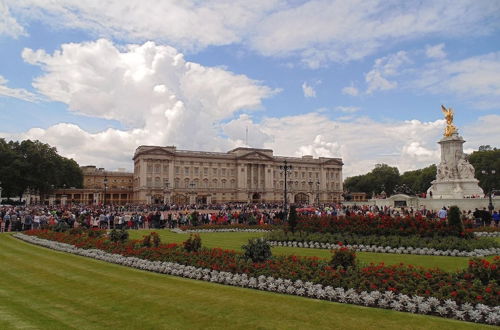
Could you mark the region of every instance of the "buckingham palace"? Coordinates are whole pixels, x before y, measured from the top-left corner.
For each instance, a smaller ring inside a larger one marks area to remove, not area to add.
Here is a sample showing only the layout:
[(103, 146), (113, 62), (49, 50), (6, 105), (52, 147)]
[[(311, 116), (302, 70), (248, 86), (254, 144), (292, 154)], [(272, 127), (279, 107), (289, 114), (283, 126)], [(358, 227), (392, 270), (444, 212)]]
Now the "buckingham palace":
[(288, 201), (302, 204), (315, 203), (326, 203), (340, 201), (342, 190), (342, 160), (338, 158), (316, 157), (311, 156), (293, 157), (273, 156), (273, 150), (241, 147), (225, 152), (212, 152), (179, 150), (174, 146), (140, 146), (136, 149), (133, 159), (134, 163), (133, 184), (133, 199), (138, 202), (158, 204), (162, 203), (185, 204), (209, 204), (233, 202), (257, 203), (266, 202), (282, 202), (284, 197), (285, 175), (282, 165), (286, 163), (292, 167), (286, 174)]

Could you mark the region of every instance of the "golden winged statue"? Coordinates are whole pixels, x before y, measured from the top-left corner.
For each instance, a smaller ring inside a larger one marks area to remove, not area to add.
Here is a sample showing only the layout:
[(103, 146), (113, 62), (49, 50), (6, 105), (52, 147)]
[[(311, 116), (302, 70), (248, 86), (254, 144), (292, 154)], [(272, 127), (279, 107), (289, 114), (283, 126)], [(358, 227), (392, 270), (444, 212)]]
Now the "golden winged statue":
[(453, 124), (453, 115), (454, 113), (452, 108), (448, 108), (448, 109), (443, 105), (441, 105), (442, 111), (446, 120), (447, 125), (445, 129), (444, 136), (448, 137), (457, 132), (456, 128)]

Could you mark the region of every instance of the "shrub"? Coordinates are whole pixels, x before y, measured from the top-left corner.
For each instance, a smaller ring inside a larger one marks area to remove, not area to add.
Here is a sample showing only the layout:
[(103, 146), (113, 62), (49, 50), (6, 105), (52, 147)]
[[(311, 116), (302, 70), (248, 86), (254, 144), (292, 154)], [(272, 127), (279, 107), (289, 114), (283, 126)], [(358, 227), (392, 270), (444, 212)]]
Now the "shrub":
[(291, 206), (288, 221), (288, 225), (289, 229), (294, 233), (298, 223), (298, 218), (295, 206)]
[(157, 247), (161, 244), (161, 240), (159, 236), (156, 232), (151, 232), (150, 234), (143, 236), (141, 243), (141, 246), (146, 247)]
[(258, 224), (257, 220), (254, 215), (250, 215), (248, 218), (248, 225), (253, 226)]
[(81, 235), (85, 233), (86, 231), (86, 229), (81, 227), (76, 227), (78, 228), (72, 228), (69, 230), (69, 234), (74, 235)]
[(354, 251), (345, 247), (341, 247), (340, 249), (333, 251), (332, 259), (331, 260), (330, 264), (333, 268), (338, 269), (336, 268), (342, 267), (343, 269), (352, 268), (356, 268), (356, 255)]
[(202, 243), (200, 235), (196, 234), (191, 234), (189, 238), (185, 241), (183, 243), (184, 249), (189, 252), (196, 252), (200, 250), (202, 246)]
[(92, 238), (99, 238), (104, 236), (105, 234), (105, 230), (97, 229), (90, 229), (89, 231), (88, 229), (87, 235)]
[(109, 233), (109, 237), (112, 242), (119, 242), (123, 243), (127, 241), (129, 236), (129, 232), (123, 229), (114, 229)]
[(70, 228), (70, 226), (64, 221), (59, 221), (58, 223), (53, 226), (52, 230), (56, 232), (65, 232), (69, 230)]
[(459, 208), (456, 206), (451, 206), (448, 213), (448, 224), (456, 235), (459, 236), (464, 232), (464, 228), (461, 217)]
[(194, 226), (198, 226), (199, 224), (199, 213), (197, 211), (193, 211), (191, 214), (190, 219), (191, 217), (191, 224)]
[(500, 257), (496, 256), (491, 263), (487, 259), (474, 258), (469, 261), (467, 272), (474, 275), (474, 278), (480, 280), (484, 284), (488, 284), (492, 280), (496, 280), (500, 279)]
[(254, 262), (264, 262), (272, 257), (271, 247), (266, 239), (260, 238), (255, 238), (249, 240), (247, 245), (243, 245), (242, 248), (244, 251), (243, 257), (248, 260), (250, 259)]

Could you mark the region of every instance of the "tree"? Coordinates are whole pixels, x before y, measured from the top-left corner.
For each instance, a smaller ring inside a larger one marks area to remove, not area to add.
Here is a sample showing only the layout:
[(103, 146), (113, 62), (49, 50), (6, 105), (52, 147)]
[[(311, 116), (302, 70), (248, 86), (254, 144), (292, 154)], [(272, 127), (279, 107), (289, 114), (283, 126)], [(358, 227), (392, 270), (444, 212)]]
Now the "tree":
[(399, 170), (395, 167), (391, 167), (386, 164), (377, 164), (372, 171), (364, 175), (360, 175), (346, 179), (343, 186), (349, 191), (354, 192), (364, 192), (369, 195), (373, 192), (379, 193), (383, 190), (390, 195), (393, 191), (395, 186), (399, 184), (400, 180)]
[(401, 184), (405, 184), (411, 188), (415, 194), (420, 194), (426, 192), (429, 187), (431, 186), (431, 182), (436, 179), (436, 165), (433, 164), (425, 168), (411, 171), (404, 172), (401, 176)]
[(296, 208), (297, 207), (293, 205), (290, 207), (290, 211), (288, 219), (288, 226), (290, 230), (294, 233), (297, 225), (298, 223), (298, 218)]
[(79, 166), (74, 160), (63, 157), (58, 154), (56, 148), (38, 141), (25, 140), (20, 142), (11, 141), (7, 142), (3, 139), (0, 139), (0, 176), (2, 181), (3, 195), (7, 197), (22, 196), (27, 188), (38, 190), (42, 195), (48, 192), (53, 184), (54, 187), (61, 187), (65, 185), (69, 187), (81, 188), (83, 183), (83, 175)]
[[(485, 192), (489, 192), (491, 188), (492, 189), (500, 189), (500, 149), (494, 148), (489, 147), (491, 146), (481, 146), (478, 151), (474, 151), (468, 158), (469, 162), (474, 166), (475, 172), (475, 176), (479, 181), (479, 185)], [(482, 172), (484, 169), (489, 174), (483, 174)], [(496, 174), (491, 174), (492, 170), (496, 170)]]

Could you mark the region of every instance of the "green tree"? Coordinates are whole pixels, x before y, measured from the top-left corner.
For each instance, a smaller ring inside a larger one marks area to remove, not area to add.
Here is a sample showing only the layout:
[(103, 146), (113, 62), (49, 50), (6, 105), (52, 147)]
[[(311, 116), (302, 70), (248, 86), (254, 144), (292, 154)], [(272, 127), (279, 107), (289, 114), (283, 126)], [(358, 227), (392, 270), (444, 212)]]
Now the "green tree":
[(411, 171), (404, 172), (401, 176), (401, 184), (405, 184), (411, 188), (415, 194), (420, 194), (426, 192), (429, 187), (431, 186), (431, 182), (436, 179), (436, 165), (432, 165), (422, 169)]
[(3, 195), (7, 197), (20, 196), (25, 192), (28, 187), (39, 191), (42, 195), (48, 192), (52, 185), (55, 187), (62, 187), (63, 185), (70, 187), (81, 188), (83, 183), (83, 175), (79, 166), (74, 160), (63, 157), (58, 154), (56, 148), (38, 141), (25, 140), (20, 142), (11, 141), (7, 142), (0, 138), (0, 181), (2, 181)]
[(388, 194), (392, 194), (395, 186), (399, 184), (400, 180), (399, 170), (395, 167), (391, 167), (386, 164), (377, 164), (372, 171), (364, 175), (360, 175), (346, 179), (343, 186), (349, 191), (354, 192), (366, 192), (369, 196), (372, 192), (379, 193), (383, 190)]
[[(489, 146), (480, 146), (478, 151), (474, 151), (468, 158), (469, 162), (474, 166), (475, 172), (475, 177), (479, 180), (479, 184), (484, 191), (487, 192), (491, 189), (500, 189), (500, 149), (492, 148), (488, 145)], [(487, 174), (482, 173), (483, 170), (487, 172)], [(497, 173), (492, 174), (493, 169)]]
[(298, 218), (296, 208), (297, 207), (293, 205), (290, 207), (290, 211), (288, 219), (288, 225), (289, 229), (293, 232), (295, 232), (296, 227), (298, 223)]

